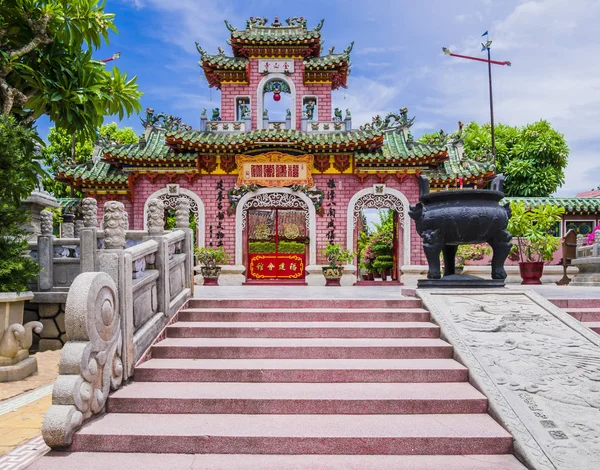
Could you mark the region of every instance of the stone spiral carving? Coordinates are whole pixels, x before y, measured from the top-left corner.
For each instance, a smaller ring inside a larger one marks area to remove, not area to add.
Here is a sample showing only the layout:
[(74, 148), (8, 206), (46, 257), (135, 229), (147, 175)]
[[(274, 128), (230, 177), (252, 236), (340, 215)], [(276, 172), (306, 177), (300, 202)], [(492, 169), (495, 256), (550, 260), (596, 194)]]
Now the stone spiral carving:
[(73, 432), (87, 419), (103, 411), (110, 391), (120, 387), (123, 377), (121, 325), (116, 284), (108, 274), (100, 272), (81, 273), (72, 284), (66, 303), (66, 330), (69, 340), (63, 348), (59, 368), (60, 374), (53, 388), (53, 404), (46, 414), (42, 429), (42, 434), (46, 443), (52, 447), (61, 447), (71, 444)]
[(97, 203), (96, 199), (92, 198), (86, 198), (82, 200), (81, 206), (83, 217), (84, 227), (97, 227)]
[(53, 215), (51, 211), (47, 210), (40, 211), (40, 222), (41, 232), (42, 236), (53, 236)]
[(180, 197), (178, 201), (176, 212), (176, 228), (189, 228), (190, 203), (188, 197)]
[(32, 344), (32, 331), (34, 331), (38, 334), (42, 332), (43, 326), (39, 321), (34, 321), (23, 325), (16, 323), (11, 325), (5, 330), (0, 342), (0, 357), (9, 358), (15, 358), (19, 352), (19, 351), (24, 350), (28, 351)]
[(124, 209), (123, 203), (116, 201), (109, 201), (105, 203), (104, 208), (103, 224), (105, 239), (104, 237), (105, 248), (108, 249), (122, 248), (125, 246)]
[(164, 211), (165, 209), (163, 201), (159, 199), (153, 199), (148, 202), (147, 222), (148, 232), (154, 234), (162, 234), (164, 231), (165, 222), (164, 217)]

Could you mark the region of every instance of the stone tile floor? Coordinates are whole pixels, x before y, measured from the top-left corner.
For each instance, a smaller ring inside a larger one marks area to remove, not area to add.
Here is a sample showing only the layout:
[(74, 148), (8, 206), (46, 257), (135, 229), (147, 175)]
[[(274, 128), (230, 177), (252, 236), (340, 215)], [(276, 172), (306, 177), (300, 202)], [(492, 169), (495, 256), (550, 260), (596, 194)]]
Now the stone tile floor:
[(0, 383), (0, 406), (2, 401), (40, 387), (54, 382), (58, 374), (58, 365), (60, 357), (60, 351), (46, 351), (37, 353), (33, 356), (37, 358), (38, 364), (38, 373), (35, 374), (21, 381), (13, 382)]

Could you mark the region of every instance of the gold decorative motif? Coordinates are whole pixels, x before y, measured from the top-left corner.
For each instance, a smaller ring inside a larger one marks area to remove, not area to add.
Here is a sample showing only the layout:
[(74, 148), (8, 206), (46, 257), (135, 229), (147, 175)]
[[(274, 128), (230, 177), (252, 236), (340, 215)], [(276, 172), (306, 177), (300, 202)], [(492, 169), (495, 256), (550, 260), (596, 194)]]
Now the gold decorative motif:
[(266, 187), (283, 187), (293, 185), (300, 185), (312, 187), (314, 184), (312, 175), (314, 160), (314, 156), (309, 154), (298, 156), (294, 156), (277, 152), (270, 152), (256, 156), (236, 155), (236, 162), (238, 169), (238, 175), (237, 186), (240, 187), (246, 185), (254, 184)]
[(289, 224), (284, 224), (284, 236), (287, 238), (297, 238), (300, 236), (300, 232), (299, 227), (295, 224), (291, 223)]

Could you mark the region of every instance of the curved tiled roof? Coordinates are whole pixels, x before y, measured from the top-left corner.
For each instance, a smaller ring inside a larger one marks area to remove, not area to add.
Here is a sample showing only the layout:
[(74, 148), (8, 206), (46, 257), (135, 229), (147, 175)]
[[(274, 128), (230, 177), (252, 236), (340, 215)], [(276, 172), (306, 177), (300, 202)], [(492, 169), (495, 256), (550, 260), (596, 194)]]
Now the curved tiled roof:
[(399, 128), (384, 134), (383, 146), (380, 150), (367, 152), (359, 152), (355, 154), (355, 160), (357, 165), (374, 165), (389, 164), (408, 165), (432, 164), (443, 158), (447, 157), (447, 151), (446, 147), (408, 141), (403, 130)]
[(563, 207), (567, 213), (576, 214), (596, 214), (600, 213), (600, 198), (556, 197), (507, 197), (502, 201), (506, 202), (515, 201), (520, 201), (525, 203), (526, 208), (530, 209), (542, 206), (547, 204), (551, 204), (556, 206)]
[(73, 183), (82, 188), (99, 186), (122, 187), (127, 187), (128, 175), (120, 169), (116, 168), (105, 162), (98, 161), (92, 165), (84, 164), (66, 168), (67, 167), (59, 168), (57, 175), (57, 179), (63, 181)]

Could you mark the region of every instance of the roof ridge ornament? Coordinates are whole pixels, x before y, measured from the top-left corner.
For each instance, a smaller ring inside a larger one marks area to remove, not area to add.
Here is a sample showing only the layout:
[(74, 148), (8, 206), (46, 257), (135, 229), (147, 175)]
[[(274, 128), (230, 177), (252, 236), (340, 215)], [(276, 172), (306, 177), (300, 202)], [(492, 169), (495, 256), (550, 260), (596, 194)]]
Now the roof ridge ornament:
[(197, 51), (201, 54), (200, 55), (202, 59), (207, 53), (199, 44), (198, 42), (195, 42), (196, 47)]
[(307, 24), (307, 20), (302, 16), (298, 17), (289, 17), (285, 20), (286, 24), (290, 27), (302, 27), (306, 29)]
[(237, 28), (236, 28), (232, 25), (226, 20), (224, 20), (224, 22), (227, 28), (230, 32), (234, 32), (237, 31)]
[(343, 53), (346, 54), (350, 54), (350, 53), (352, 50), (354, 45), (354, 41), (352, 41), (349, 46), (345, 49)]
[(320, 31), (322, 29), (325, 19), (321, 19), (321, 20), (314, 29), (314, 31)]
[(254, 27), (266, 27), (268, 22), (268, 18), (266, 17), (250, 17), (250, 19), (246, 21), (246, 29), (251, 29)]
[(399, 113), (389, 113), (384, 117), (382, 119), (381, 115), (377, 115), (372, 118), (372, 123), (367, 123), (360, 127), (361, 130), (370, 130), (376, 132), (404, 128), (408, 129), (412, 126), (415, 119), (415, 117), (408, 119), (408, 108), (404, 107), (399, 110)]
[(153, 108), (147, 108), (145, 119), (141, 118), (142, 125), (146, 128), (153, 127), (159, 129), (163, 129), (167, 131), (178, 130), (184, 130), (188, 131), (192, 130), (192, 127), (181, 122), (182, 118), (160, 112), (156, 114)]

